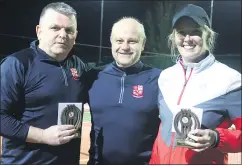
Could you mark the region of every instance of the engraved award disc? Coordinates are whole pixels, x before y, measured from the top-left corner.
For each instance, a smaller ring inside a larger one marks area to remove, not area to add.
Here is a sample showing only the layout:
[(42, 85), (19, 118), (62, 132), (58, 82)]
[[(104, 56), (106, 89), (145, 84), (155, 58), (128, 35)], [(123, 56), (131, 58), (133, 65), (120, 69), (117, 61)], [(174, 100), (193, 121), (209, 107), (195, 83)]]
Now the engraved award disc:
[(184, 143), (187, 138), (187, 134), (193, 129), (193, 130), (199, 128), (200, 128), (200, 123), (199, 119), (195, 113), (194, 113), (189, 109), (181, 109), (181, 111), (177, 113), (174, 119), (174, 128), (176, 132), (176, 135), (175, 146), (177, 146), (190, 147)]
[[(83, 113), (82, 108), (82, 104), (78, 103), (59, 103), (58, 116), (58, 124), (63, 125), (74, 125), (76, 129), (80, 129), (82, 125)], [(81, 135), (80, 131), (78, 131), (78, 137), (82, 136)]]

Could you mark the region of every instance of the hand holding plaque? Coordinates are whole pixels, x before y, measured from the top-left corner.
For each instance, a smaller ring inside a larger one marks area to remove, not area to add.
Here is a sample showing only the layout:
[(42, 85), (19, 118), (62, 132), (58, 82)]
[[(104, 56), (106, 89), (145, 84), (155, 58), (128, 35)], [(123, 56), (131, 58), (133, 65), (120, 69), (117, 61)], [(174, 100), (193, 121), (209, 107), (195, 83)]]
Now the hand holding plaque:
[[(59, 103), (58, 112), (58, 124), (63, 125), (74, 125), (76, 129), (77, 129), (81, 128), (82, 124), (83, 110), (82, 103)], [(78, 137), (81, 137), (81, 134), (78, 130), (77, 135), (78, 133)]]
[[(190, 110), (192, 109), (182, 109), (175, 115), (173, 123), (176, 134), (175, 142), (175, 146), (191, 147), (185, 144), (185, 140), (188, 139), (187, 136), (190, 131), (196, 129), (200, 128), (200, 121), (198, 117), (195, 113)], [(188, 141), (192, 141), (194, 140), (190, 140)]]

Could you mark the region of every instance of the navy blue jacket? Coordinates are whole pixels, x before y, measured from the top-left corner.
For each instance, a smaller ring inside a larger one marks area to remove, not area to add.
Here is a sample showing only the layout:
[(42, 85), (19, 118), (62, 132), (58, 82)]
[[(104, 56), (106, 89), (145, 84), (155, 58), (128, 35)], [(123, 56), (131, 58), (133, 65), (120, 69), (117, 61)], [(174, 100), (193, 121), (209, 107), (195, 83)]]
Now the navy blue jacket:
[[(2, 164), (79, 164), (80, 148), (80, 139), (75, 139), (65, 145), (57, 146), (53, 146), (38, 144), (26, 143), (25, 140), (30, 126), (32, 126), (44, 129), (57, 124), (58, 110), (58, 102), (78, 102), (87, 100), (87, 91), (81, 81), (81, 77), (87, 68), (81, 60), (76, 56), (70, 56), (61, 62), (57, 62), (40, 49), (37, 46), (36, 42), (32, 42), (30, 48), (25, 49), (8, 56), (1, 63), (1, 127), (0, 134), (4, 137), (3, 139)], [(71, 68), (77, 69), (78, 78), (72, 76)]]
[(89, 152), (90, 156), (88, 164), (147, 164), (149, 161), (153, 144), (158, 131), (160, 121), (158, 116), (159, 114), (157, 103), (158, 91), (158, 85), (157, 81), (161, 71), (157, 69), (146, 66), (141, 61), (136, 64), (126, 69), (121, 69), (114, 63), (108, 65), (103, 71), (99, 72), (98, 76), (89, 92), (90, 107), (92, 116), (91, 145)]

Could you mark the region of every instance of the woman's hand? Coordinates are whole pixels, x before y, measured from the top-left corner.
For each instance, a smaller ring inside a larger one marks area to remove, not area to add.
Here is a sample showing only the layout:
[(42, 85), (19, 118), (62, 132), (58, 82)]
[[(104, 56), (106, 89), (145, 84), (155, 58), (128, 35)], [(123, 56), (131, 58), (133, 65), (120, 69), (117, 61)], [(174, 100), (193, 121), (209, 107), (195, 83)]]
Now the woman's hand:
[(206, 149), (211, 147), (212, 146), (216, 143), (217, 134), (214, 130), (208, 129), (195, 129), (197, 130), (193, 130), (188, 133), (188, 136), (185, 142), (188, 145), (194, 148), (192, 148), (192, 149), (197, 152), (200, 152)]

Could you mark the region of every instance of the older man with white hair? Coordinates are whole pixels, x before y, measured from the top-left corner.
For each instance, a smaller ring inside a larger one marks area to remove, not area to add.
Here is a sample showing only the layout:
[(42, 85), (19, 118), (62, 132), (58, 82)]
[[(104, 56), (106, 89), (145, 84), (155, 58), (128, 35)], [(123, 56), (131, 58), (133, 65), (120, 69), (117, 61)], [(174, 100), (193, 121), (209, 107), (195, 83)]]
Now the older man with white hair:
[(159, 124), (157, 100), (158, 94), (158, 86), (157, 81), (160, 73), (160, 69), (150, 67), (141, 62), (140, 58), (145, 46), (146, 37), (144, 27), (137, 19), (130, 17), (124, 17), (118, 21), (113, 25), (110, 39), (112, 47), (112, 53), (114, 60), (114, 62), (106, 66), (105, 69), (99, 72), (98, 76), (89, 92), (90, 108), (92, 116), (91, 144), (90, 151), (90, 158), (88, 164), (148, 164), (150, 158), (152, 146), (158, 130), (158, 124)]

